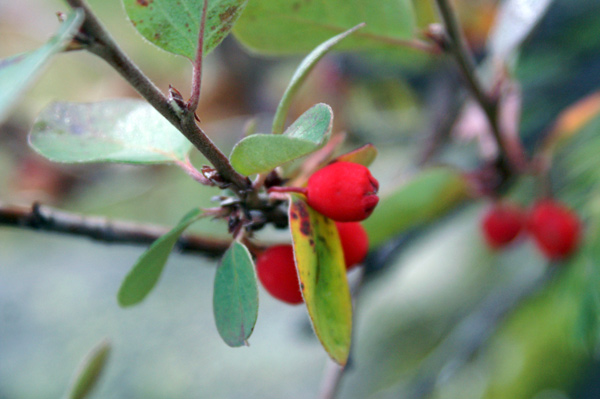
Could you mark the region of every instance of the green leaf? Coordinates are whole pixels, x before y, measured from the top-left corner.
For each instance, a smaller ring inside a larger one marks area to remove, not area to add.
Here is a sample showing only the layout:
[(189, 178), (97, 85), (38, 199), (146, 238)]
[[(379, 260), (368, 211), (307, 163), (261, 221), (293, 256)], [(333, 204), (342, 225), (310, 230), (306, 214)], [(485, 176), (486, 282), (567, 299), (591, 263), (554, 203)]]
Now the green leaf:
[(29, 142), (32, 148), (51, 161), (71, 163), (100, 162), (141, 163), (159, 163), (183, 161), (191, 148), (191, 143), (161, 115), (145, 101), (130, 99), (121, 99), (88, 104), (68, 103), (55, 103), (46, 108), (38, 117), (29, 136)]
[[(158, 47), (169, 52), (187, 57), (191, 60), (195, 59), (203, 4), (203, 0), (122, 0), (127, 14), (133, 25), (142, 36)], [(204, 56), (214, 49), (225, 38), (245, 7), (248, 0), (209, 0), (208, 4), (204, 38)]]
[(352, 321), (352, 306), (350, 293), (346, 276), (346, 271), (343, 254), (336, 226), (334, 222), (309, 207), (302, 196), (293, 194), (290, 198), (289, 218), (294, 250), (295, 259), (301, 284), (302, 293), (314, 330), (322, 345), (334, 361), (341, 365), (346, 364), (349, 354), (351, 341)]
[(246, 247), (238, 241), (234, 241), (223, 257), (220, 265), (217, 270), (214, 283), (213, 302), (213, 310), (217, 328), (222, 338), (229, 346), (236, 347), (247, 345), (247, 340), (251, 335), (255, 325), (258, 313), (258, 291), (252, 258)]
[(439, 168), (425, 171), (421, 173), (412, 180), (389, 195), (382, 198), (374, 212), (363, 224), (369, 236), (370, 243), (372, 247), (378, 246), (388, 239), (416, 226), (429, 222), (445, 213), (467, 197), (468, 193), (467, 184), (462, 175), (455, 170)]
[(111, 348), (110, 344), (107, 340), (103, 340), (95, 346), (82, 362), (77, 371), (67, 397), (70, 399), (82, 399), (86, 398), (98, 382), (109, 356)]
[(336, 161), (340, 161), (349, 162), (360, 164), (367, 167), (374, 161), (378, 153), (376, 147), (371, 144), (366, 144), (354, 150), (340, 156), (336, 158)]
[(82, 10), (76, 10), (70, 14), (60, 28), (56, 35), (49, 40), (45, 45), (34, 51), (10, 57), (0, 61), (0, 121), (3, 120), (11, 105), (18, 99), (20, 95), (29, 85), (33, 79), (54, 55), (64, 50), (71, 41), (81, 25), (84, 18)]
[(270, 134), (256, 134), (248, 136), (236, 144), (230, 156), (231, 163), (238, 172), (245, 175), (267, 172), (276, 167), (310, 153), (320, 148), (327, 140), (332, 127), (333, 114), (331, 109), (328, 105), (320, 103), (309, 109), (294, 122), (282, 135)]
[(154, 242), (150, 247), (138, 260), (132, 269), (125, 278), (118, 292), (118, 301), (120, 306), (125, 307), (134, 305), (139, 303), (147, 296), (157, 283), (163, 270), (169, 256), (181, 234), (193, 223), (203, 217), (203, 212), (199, 209), (193, 209), (181, 219), (177, 226)]
[(275, 113), (272, 129), (272, 133), (279, 134), (283, 132), (286, 119), (292, 100), (306, 79), (309, 74), (320, 59), (339, 42), (351, 34), (364, 26), (364, 24), (360, 24), (342, 33), (331, 38), (317, 47), (306, 57), (302, 61), (296, 70), (282, 97)]
[(331, 0), (325, 1), (251, 0), (234, 28), (234, 34), (243, 44), (256, 51), (278, 54), (308, 52), (334, 35), (339, 34), (358, 24), (365, 22), (367, 26), (340, 44), (339, 50), (374, 49), (396, 49), (404, 46), (404, 41), (413, 37), (415, 26), (415, 18), (410, 0), (380, 0), (375, 4), (370, 0)]

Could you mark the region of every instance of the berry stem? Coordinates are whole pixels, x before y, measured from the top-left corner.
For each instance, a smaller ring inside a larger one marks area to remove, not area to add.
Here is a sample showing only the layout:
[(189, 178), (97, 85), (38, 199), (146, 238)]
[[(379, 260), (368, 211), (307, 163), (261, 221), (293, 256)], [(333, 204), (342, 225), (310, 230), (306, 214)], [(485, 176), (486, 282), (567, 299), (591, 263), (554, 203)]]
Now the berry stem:
[(276, 192), (277, 193), (287, 193), (291, 192), (298, 193), (305, 195), (307, 195), (307, 189), (302, 187), (287, 187), (275, 186), (268, 189), (268, 193)]

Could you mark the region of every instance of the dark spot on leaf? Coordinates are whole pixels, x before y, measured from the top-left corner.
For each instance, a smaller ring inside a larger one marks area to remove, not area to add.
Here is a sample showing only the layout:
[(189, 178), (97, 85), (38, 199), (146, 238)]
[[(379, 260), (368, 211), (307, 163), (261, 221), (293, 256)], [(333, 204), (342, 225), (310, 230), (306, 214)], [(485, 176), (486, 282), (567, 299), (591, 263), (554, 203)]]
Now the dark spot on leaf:
[(237, 7), (231, 6), (225, 10), (225, 11), (220, 14), (219, 15), (219, 19), (223, 22), (229, 21), (233, 15), (234, 15), (237, 10)]
[(303, 283), (300, 283), (300, 286), (301, 290), (305, 290), (303, 289), (305, 288)]
[(292, 7), (293, 11), (298, 11), (300, 7), (300, 3), (298, 2), (296, 2), (292, 4)]
[(188, 28), (189, 27), (189, 23), (185, 23), (185, 27)]
[(137, 3), (141, 6), (145, 7), (149, 5), (152, 1), (153, 0), (136, 0)]
[(299, 219), (298, 218), (298, 214), (294, 212), (291, 212), (291, 218), (295, 220)]
[(309, 241), (310, 246), (313, 247), (314, 247), (315, 243), (313, 239), (311, 238)]
[(157, 40), (160, 38), (160, 33), (156, 32), (153, 37), (156, 41)]

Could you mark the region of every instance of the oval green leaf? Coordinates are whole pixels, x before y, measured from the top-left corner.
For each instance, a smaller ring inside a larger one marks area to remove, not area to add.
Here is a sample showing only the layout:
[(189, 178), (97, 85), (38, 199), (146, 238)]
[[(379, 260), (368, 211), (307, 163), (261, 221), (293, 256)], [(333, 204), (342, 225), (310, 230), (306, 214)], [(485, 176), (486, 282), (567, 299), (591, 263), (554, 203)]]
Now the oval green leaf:
[(275, 113), (272, 129), (272, 133), (279, 134), (283, 132), (286, 119), (292, 100), (299, 89), (305, 81), (310, 72), (321, 58), (337, 44), (342, 40), (360, 28), (364, 27), (364, 24), (360, 24), (342, 33), (331, 38), (317, 47), (306, 57), (302, 61), (296, 70), (282, 97)]
[(108, 340), (103, 340), (94, 347), (82, 362), (78, 369), (73, 380), (71, 387), (67, 396), (70, 399), (83, 399), (88, 397), (92, 390), (96, 385), (100, 377), (108, 359), (110, 353), (111, 347)]
[(256, 51), (278, 54), (308, 52), (334, 35), (339, 34), (358, 24), (365, 22), (367, 26), (344, 41), (337, 48), (346, 50), (367, 49), (397, 49), (405, 46), (405, 41), (413, 37), (415, 28), (415, 20), (411, 0), (379, 0), (376, 4), (371, 0), (336, 0), (320, 1), (252, 0), (235, 26), (234, 33), (243, 44)]
[(245, 175), (267, 172), (278, 166), (308, 154), (320, 148), (327, 140), (331, 131), (333, 120), (333, 112), (328, 105), (320, 103), (312, 107), (299, 117), (282, 135), (268, 134), (256, 134), (248, 136), (236, 144), (230, 156), (231, 163), (238, 172)]
[(177, 226), (154, 242), (150, 247), (138, 260), (132, 269), (127, 275), (122, 283), (118, 293), (118, 302), (120, 306), (125, 307), (131, 306), (140, 303), (152, 290), (158, 281), (166, 263), (168, 258), (181, 234), (193, 223), (201, 218), (204, 215), (200, 209), (193, 209), (181, 219)]
[(412, 180), (395, 191), (381, 199), (373, 214), (362, 223), (369, 236), (370, 243), (372, 247), (378, 246), (387, 240), (409, 229), (431, 221), (448, 211), (467, 198), (468, 192), (467, 183), (462, 175), (456, 170), (443, 168), (425, 170)]
[(258, 313), (258, 291), (252, 258), (246, 247), (238, 241), (234, 241), (230, 247), (225, 253), (217, 270), (214, 283), (213, 300), (213, 311), (218, 332), (227, 345), (235, 348), (246, 344), (254, 328)]
[(38, 117), (29, 135), (30, 146), (40, 154), (51, 161), (70, 163), (103, 162), (138, 163), (165, 163), (184, 160), (191, 147), (191, 143), (161, 115), (145, 101), (132, 99), (121, 99), (88, 104), (68, 103), (55, 103), (46, 108)]
[(0, 61), (0, 123), (6, 115), (10, 106), (16, 102), (21, 94), (29, 85), (38, 73), (48, 62), (54, 55), (64, 50), (71, 41), (81, 25), (84, 18), (82, 10), (75, 10), (66, 19), (55, 36), (50, 39), (45, 45), (34, 51), (10, 57)]
[(378, 153), (376, 147), (372, 144), (367, 144), (347, 153), (341, 155), (336, 158), (336, 161), (350, 162), (360, 164), (367, 167), (374, 161)]
[(346, 275), (346, 271), (343, 254), (336, 226), (334, 222), (310, 208), (301, 195), (290, 195), (289, 218), (294, 250), (294, 254), (301, 286), (302, 294), (315, 332), (323, 347), (334, 361), (341, 365), (345, 365), (349, 355), (351, 342), (352, 320), (352, 303)]
[[(201, 17), (203, 4), (203, 0), (122, 0), (127, 14), (135, 29), (145, 38), (155, 45), (166, 51), (187, 57), (191, 60), (195, 59)], [(205, 28), (203, 55), (207, 54), (219, 44), (227, 35), (245, 7), (248, 0), (209, 0), (208, 4)]]

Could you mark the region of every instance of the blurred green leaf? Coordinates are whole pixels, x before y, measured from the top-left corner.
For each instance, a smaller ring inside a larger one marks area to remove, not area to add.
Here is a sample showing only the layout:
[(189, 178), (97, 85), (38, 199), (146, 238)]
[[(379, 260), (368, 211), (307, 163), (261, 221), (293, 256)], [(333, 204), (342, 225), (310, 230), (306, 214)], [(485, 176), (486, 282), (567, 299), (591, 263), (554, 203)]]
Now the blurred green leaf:
[[(203, 0), (122, 0), (129, 19), (140, 34), (152, 43), (166, 51), (187, 57), (191, 60), (195, 59), (199, 32), (200, 20), (202, 14)], [(204, 38), (204, 56), (214, 49), (225, 38), (245, 7), (248, 0), (209, 0), (208, 4)]]
[(146, 101), (130, 99), (122, 99), (86, 104), (56, 102), (46, 108), (38, 117), (29, 136), (29, 142), (32, 148), (51, 161), (71, 163), (100, 162), (145, 163), (162, 163), (185, 160), (187, 154), (191, 148), (191, 144), (184, 136), (150, 105)]
[(193, 223), (203, 217), (203, 212), (199, 209), (193, 209), (181, 219), (178, 225), (153, 243), (150, 247), (138, 260), (132, 269), (127, 275), (122, 283), (118, 293), (118, 301), (120, 306), (125, 307), (134, 305), (139, 303), (150, 293), (158, 281), (169, 256), (181, 234)]
[(324, 2), (314, 1), (252, 0), (234, 28), (234, 33), (240, 42), (255, 51), (278, 54), (308, 52), (334, 35), (339, 34), (360, 23), (367, 23), (366, 27), (340, 44), (339, 49), (396, 49), (404, 46), (404, 41), (413, 37), (415, 28), (415, 18), (410, 0), (381, 0), (375, 4), (369, 0), (331, 0)]
[(440, 168), (423, 171), (412, 180), (381, 199), (373, 214), (362, 223), (368, 233), (371, 246), (376, 247), (388, 239), (416, 226), (429, 222), (445, 213), (467, 197), (467, 184), (463, 176), (458, 171), (451, 169)]
[(32, 80), (54, 55), (64, 50), (71, 41), (81, 25), (84, 18), (82, 10), (74, 10), (62, 24), (57, 34), (48, 41), (45, 45), (34, 51), (10, 57), (6, 59), (0, 60), (0, 122), (3, 120), (10, 107), (17, 101), (20, 95), (28, 86)]
[(243, 139), (235, 145), (230, 156), (230, 161), (235, 169), (242, 174), (247, 175), (269, 171), (276, 167), (310, 153), (321, 147), (328, 138), (332, 127), (333, 115), (331, 108), (327, 105), (321, 103), (312, 107), (299, 117), (291, 126), (287, 128), (283, 135), (269, 134), (254, 134)]
[(336, 227), (334, 222), (310, 208), (301, 195), (291, 195), (289, 212), (290, 228), (293, 240), (294, 254), (300, 280), (302, 293), (314, 330), (322, 345), (334, 361), (341, 365), (345, 364), (348, 359), (351, 341), (352, 321), (352, 304), (346, 274), (344, 258)]
[(513, 54), (541, 19), (552, 2), (552, 0), (536, 0), (532, 1), (514, 0), (509, 0), (502, 3), (497, 17), (488, 37), (488, 46), (490, 54), (501, 59), (505, 59)]
[(111, 348), (110, 343), (106, 340), (102, 340), (85, 358), (77, 371), (73, 382), (67, 397), (70, 399), (85, 399), (96, 385), (107, 362)]
[(336, 158), (336, 161), (350, 162), (360, 164), (367, 167), (374, 161), (377, 155), (377, 150), (375, 146), (371, 144), (366, 144), (354, 150), (340, 156)]
[(258, 291), (252, 258), (246, 247), (238, 241), (234, 241), (229, 249), (225, 253), (217, 270), (214, 283), (213, 302), (213, 310), (217, 328), (222, 338), (229, 346), (236, 347), (247, 344), (247, 340), (251, 335), (255, 325), (258, 313)]
[(364, 24), (360, 24), (340, 34), (333, 37), (316, 47), (309, 55), (305, 57), (297, 68), (280, 101), (275, 114), (272, 127), (272, 133), (279, 134), (283, 132), (286, 119), (292, 101), (295, 95), (305, 81), (307, 77), (319, 60), (337, 44), (345, 38), (360, 28), (364, 27)]

